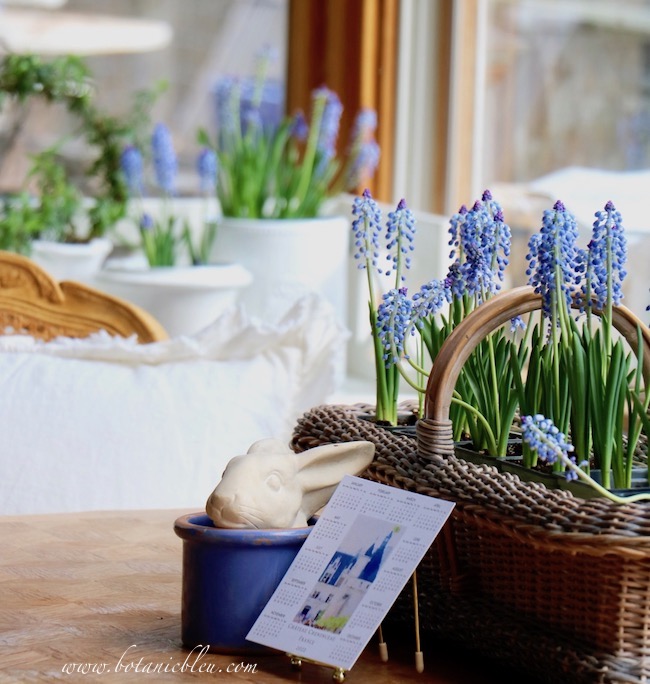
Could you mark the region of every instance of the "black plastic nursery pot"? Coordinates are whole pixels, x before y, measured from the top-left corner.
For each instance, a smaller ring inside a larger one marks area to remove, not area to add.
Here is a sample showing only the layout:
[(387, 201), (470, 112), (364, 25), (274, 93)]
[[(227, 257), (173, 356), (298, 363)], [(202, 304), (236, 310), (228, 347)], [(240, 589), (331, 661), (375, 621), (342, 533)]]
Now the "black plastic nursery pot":
[[(523, 482), (540, 482), (550, 489), (557, 489), (566, 490), (581, 498), (598, 498), (602, 496), (596, 489), (585, 482), (580, 480), (568, 480), (563, 473), (545, 472), (529, 468), (523, 465), (521, 456), (494, 457), (477, 451), (468, 440), (454, 444), (454, 451), (456, 456), (474, 464), (483, 464), (495, 466), (501, 473), (510, 473), (519, 477)], [(632, 469), (632, 488), (611, 488), (611, 492), (619, 496), (626, 496), (646, 491), (650, 492), (647, 467), (638, 466)], [(590, 475), (597, 483), (602, 484), (601, 470), (596, 469), (590, 469)], [(515, 444), (521, 440), (509, 440), (509, 444)]]

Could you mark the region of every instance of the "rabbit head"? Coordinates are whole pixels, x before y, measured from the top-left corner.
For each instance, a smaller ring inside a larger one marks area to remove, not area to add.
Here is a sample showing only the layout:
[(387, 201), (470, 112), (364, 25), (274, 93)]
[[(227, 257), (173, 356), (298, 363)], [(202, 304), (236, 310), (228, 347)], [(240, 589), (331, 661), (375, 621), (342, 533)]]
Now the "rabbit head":
[(309, 518), (326, 504), (341, 479), (347, 474), (356, 475), (364, 471), (372, 461), (375, 449), (374, 444), (363, 441), (323, 445), (297, 454), (282, 442), (274, 439), (263, 439), (253, 444), (245, 455), (237, 456), (230, 460), (219, 483), (208, 499), (205, 510), (217, 527), (234, 528), (285, 528), (306, 526)]

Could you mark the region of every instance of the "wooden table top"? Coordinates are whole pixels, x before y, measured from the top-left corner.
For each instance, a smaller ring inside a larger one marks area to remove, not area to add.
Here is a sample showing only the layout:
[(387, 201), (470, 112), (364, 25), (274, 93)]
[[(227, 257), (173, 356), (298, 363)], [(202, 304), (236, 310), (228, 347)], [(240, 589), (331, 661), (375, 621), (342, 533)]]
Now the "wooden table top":
[[(187, 678), (265, 683), (292, 681), (332, 682), (332, 670), (307, 663), (298, 671), (292, 669), (286, 655), (236, 656), (208, 653), (199, 658), (181, 646), (180, 631), (182, 542), (173, 532), (174, 519), (190, 511), (167, 510), (0, 517), (0, 683), (101, 681), (107, 682), (179, 681)], [(438, 684), (493, 684), (504, 681), (504, 669), (482, 663), (432, 642), (433, 655), (425, 650), (425, 672), (419, 675), (413, 667), (413, 654), (398, 639), (393, 645), (389, 638), (390, 662), (381, 663), (376, 644), (371, 642), (346, 678), (348, 683), (431, 682)], [(75, 665), (86, 664), (91, 673), (75, 673)], [(144, 670), (158, 666), (158, 673), (152, 676)]]

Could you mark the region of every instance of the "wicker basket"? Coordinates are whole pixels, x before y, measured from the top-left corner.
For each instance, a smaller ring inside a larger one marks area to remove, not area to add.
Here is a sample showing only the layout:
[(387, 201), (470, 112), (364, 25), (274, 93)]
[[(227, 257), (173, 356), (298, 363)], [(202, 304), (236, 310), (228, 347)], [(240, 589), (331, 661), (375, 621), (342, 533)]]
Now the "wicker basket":
[[(376, 481), (456, 502), (455, 511), (418, 570), (421, 626), (466, 642), (485, 655), (503, 659), (548, 683), (650, 682), (650, 502), (619, 505), (607, 499), (578, 499), (567, 491), (546, 489), (543, 484), (522, 482), (518, 477), (490, 466), (472, 464), (455, 456), (448, 416), (451, 393), (462, 365), (479, 341), (510, 318), (540, 308), (541, 300), (530, 288), (519, 288), (495, 297), (463, 321), (445, 343), (433, 367), (427, 391), (426, 417), (417, 423), (417, 440), (390, 433), (360, 417), (357, 406), (321, 406), (304, 415), (296, 427), (292, 446), (298, 451), (325, 442), (367, 439), (376, 443), (377, 458), (366, 475)], [(635, 346), (638, 319), (623, 307), (618, 307), (614, 315), (616, 328)], [(405, 594), (391, 612), (393, 620), (413, 620), (411, 603)], [(645, 377), (650, 367), (650, 330), (643, 328)]]

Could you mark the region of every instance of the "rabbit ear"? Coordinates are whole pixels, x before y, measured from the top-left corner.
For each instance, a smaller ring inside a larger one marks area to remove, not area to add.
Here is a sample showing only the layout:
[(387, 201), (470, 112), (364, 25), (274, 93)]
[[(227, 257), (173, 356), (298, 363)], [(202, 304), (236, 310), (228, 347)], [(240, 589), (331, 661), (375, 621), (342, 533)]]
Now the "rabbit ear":
[(373, 443), (365, 441), (328, 444), (313, 448), (297, 456), (298, 462), (298, 476), (304, 493), (316, 490), (336, 486), (346, 474), (356, 475), (362, 473), (370, 464), (374, 456), (375, 447)]
[(263, 454), (267, 455), (272, 454), (276, 454), (293, 453), (287, 444), (280, 440), (273, 438), (264, 438), (253, 443), (249, 448), (247, 452), (249, 454)]

